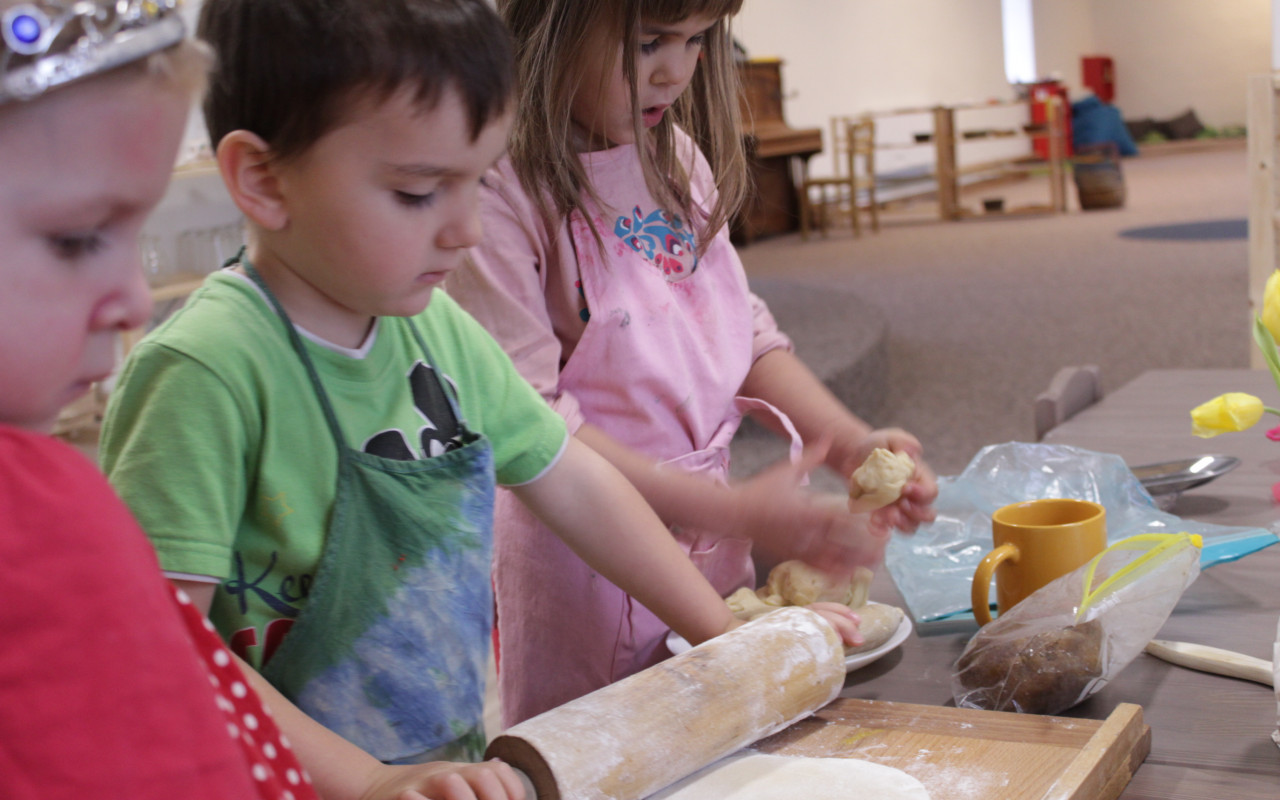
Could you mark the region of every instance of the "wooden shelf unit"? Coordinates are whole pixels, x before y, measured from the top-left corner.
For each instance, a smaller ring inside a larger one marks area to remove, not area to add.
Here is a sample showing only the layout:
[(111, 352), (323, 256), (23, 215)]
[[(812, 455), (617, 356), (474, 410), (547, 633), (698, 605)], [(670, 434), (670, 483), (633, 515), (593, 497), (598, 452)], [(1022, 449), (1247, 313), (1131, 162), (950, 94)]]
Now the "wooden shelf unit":
[[(1061, 98), (1053, 97), (1049, 100), (1047, 123), (1040, 125), (1030, 124), (1029, 101), (1019, 100), (903, 108), (832, 117), (833, 130), (851, 120), (865, 119), (878, 120), (911, 115), (926, 115), (930, 122), (927, 139), (914, 141), (876, 141), (876, 151), (910, 150), (931, 148), (934, 154), (932, 171), (927, 175), (936, 185), (940, 217), (945, 220), (961, 219), (972, 214), (961, 205), (959, 197), (961, 178), (968, 175), (992, 173), (1003, 177), (1022, 176), (1048, 171), (1050, 182), (1048, 204), (1016, 209), (1012, 211), (1061, 212), (1066, 211), (1066, 189), (1065, 182), (1067, 159), (1064, 121), (1069, 112)], [(1034, 155), (1034, 148), (1025, 157), (1013, 157), (961, 165), (958, 149), (967, 143), (1002, 141), (1019, 137), (1034, 140), (1047, 138), (1049, 159), (1042, 159)], [(1028, 107), (1027, 122), (1016, 128), (988, 128), (966, 131), (958, 127), (958, 116), (967, 112), (1013, 107)]]

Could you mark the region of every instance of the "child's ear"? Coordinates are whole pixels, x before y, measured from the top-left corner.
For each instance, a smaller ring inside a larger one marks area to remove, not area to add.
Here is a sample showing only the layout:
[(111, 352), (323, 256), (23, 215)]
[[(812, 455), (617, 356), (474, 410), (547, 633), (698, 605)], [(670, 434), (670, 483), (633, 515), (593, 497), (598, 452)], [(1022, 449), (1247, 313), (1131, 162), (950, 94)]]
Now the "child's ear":
[(273, 160), (270, 149), (260, 137), (246, 130), (236, 130), (225, 135), (218, 145), (216, 152), (217, 163), (225, 185), (234, 203), (251, 221), (267, 230), (280, 230), (287, 224), (289, 216), (276, 173), (277, 163)]

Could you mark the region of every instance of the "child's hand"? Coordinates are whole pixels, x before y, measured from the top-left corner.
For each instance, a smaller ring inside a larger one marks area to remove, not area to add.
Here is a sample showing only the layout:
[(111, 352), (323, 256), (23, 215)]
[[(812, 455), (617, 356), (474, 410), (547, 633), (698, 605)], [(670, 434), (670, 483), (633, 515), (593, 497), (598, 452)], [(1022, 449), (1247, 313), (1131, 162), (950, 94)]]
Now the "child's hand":
[(431, 762), (419, 765), (401, 766), (379, 765), (370, 788), (361, 796), (361, 800), (529, 800), (520, 779), (509, 765), (497, 760), (476, 764), (448, 762)]
[(932, 505), (938, 494), (936, 477), (922, 457), (922, 446), (914, 436), (900, 428), (876, 429), (857, 443), (833, 443), (832, 453), (841, 453), (835, 468), (847, 482), (852, 474), (877, 447), (896, 453), (908, 453), (916, 464), (915, 472), (904, 487), (899, 500), (871, 513), (882, 526), (912, 533), (921, 523), (933, 521), (935, 513)]
[(805, 607), (821, 615), (838, 632), (845, 647), (854, 647), (862, 645), (864, 640), (859, 628), (861, 621), (860, 617), (850, 608), (842, 604), (831, 602), (816, 602)]
[(800, 486), (803, 478), (826, 458), (827, 444), (807, 447), (797, 463), (781, 462), (734, 487), (736, 506), (735, 527), (741, 534), (753, 540), (765, 556), (777, 561), (795, 558), (816, 564), (833, 573), (848, 572), (859, 566), (874, 567), (882, 561), (889, 534), (889, 527), (883, 516), (849, 513), (844, 497), (818, 495)]

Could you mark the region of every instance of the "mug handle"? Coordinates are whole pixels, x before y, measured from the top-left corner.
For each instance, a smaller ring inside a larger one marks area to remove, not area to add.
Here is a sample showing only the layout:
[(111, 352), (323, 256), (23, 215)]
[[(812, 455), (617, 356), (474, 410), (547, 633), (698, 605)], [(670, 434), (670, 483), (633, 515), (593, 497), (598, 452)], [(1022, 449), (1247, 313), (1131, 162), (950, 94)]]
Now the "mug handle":
[(989, 607), (990, 583), (997, 567), (1007, 559), (1012, 559), (1016, 563), (1019, 553), (1018, 549), (1012, 544), (1006, 543), (996, 548), (985, 556), (976, 569), (971, 588), (971, 599), (973, 614), (979, 625), (982, 626), (992, 621)]

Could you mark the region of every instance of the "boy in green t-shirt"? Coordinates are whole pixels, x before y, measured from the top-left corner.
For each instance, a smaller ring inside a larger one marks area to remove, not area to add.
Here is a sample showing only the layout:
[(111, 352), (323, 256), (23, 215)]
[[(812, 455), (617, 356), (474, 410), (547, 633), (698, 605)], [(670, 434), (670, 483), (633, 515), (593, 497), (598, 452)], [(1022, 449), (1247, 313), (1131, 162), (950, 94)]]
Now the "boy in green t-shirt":
[[(183, 308), (132, 352), (112, 399), (102, 437), (103, 467), (151, 536), (166, 572), (205, 609), (236, 652), (307, 713), (386, 762), (472, 757), (480, 753), (484, 662), (493, 617), (489, 573), (494, 483), (508, 486), (577, 553), (695, 644), (735, 625), (727, 607), (632, 488), (609, 464), (567, 435), (562, 421), (518, 375), (499, 346), (437, 287), (479, 237), (475, 198), (482, 175), (504, 151), (511, 111), (511, 53), (503, 26), (482, 0), (205, 0), (199, 30), (219, 57), (204, 109), (224, 181), (247, 220), (250, 241), (235, 266), (213, 275)], [(854, 617), (833, 610), (826, 614), (848, 642), (856, 638)]]

